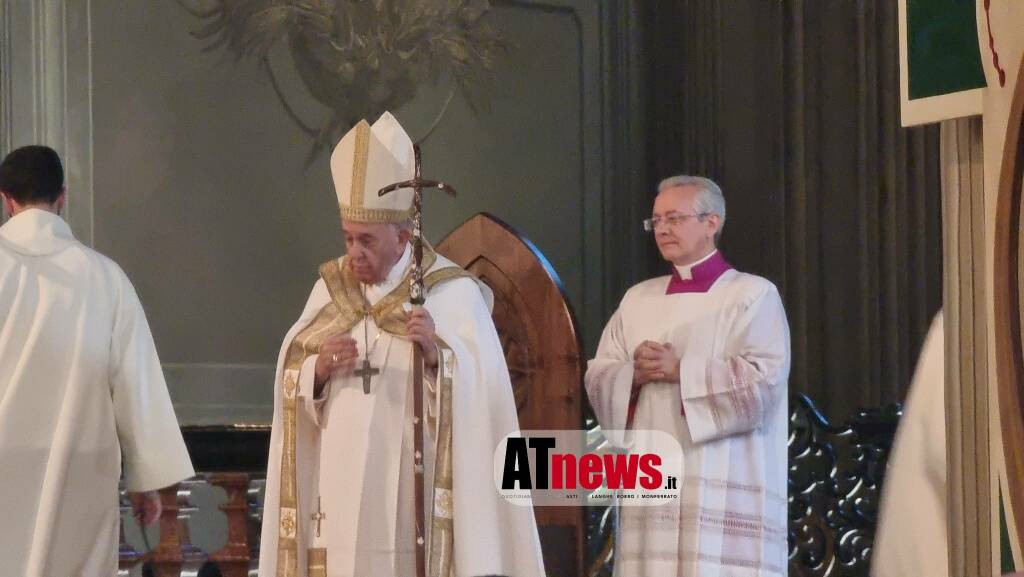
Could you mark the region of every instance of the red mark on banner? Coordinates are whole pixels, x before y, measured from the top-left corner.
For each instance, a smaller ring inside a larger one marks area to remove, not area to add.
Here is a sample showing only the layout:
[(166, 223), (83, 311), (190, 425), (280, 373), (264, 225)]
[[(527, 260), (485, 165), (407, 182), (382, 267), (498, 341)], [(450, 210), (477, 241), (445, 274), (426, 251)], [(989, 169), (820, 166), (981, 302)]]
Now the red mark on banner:
[(984, 0), (984, 7), (986, 15), (986, 20), (988, 31), (989, 43), (989, 47), (992, 57), (993, 64), (998, 74), (1000, 87), (1005, 86), (1006, 76), (1004, 69), (1000, 66), (998, 52), (995, 47), (995, 40), (992, 32), (990, 8), (991, 0)]

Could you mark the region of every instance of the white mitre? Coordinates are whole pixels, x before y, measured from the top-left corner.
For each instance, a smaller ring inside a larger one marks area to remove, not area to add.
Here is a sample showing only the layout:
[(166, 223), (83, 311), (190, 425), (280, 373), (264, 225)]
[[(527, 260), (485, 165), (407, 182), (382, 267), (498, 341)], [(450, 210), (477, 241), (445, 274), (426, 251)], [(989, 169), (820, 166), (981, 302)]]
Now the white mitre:
[(373, 223), (399, 223), (412, 217), (413, 190), (408, 188), (397, 190), (379, 198), (378, 191), (386, 186), (414, 178), (414, 162), (413, 143), (408, 135), (391, 113), (385, 112), (371, 127), (366, 120), (361, 120), (339, 142), (331, 155), (330, 166), (343, 220), (352, 222)]

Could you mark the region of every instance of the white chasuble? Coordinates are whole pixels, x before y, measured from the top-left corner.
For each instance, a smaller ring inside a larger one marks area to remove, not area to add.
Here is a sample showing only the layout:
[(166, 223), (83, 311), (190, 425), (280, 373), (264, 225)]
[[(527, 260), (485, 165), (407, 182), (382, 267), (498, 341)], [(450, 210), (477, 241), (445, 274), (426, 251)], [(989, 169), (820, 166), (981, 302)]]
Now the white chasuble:
[(109, 576), (116, 573), (119, 524), (118, 479), (123, 472), (128, 491), (149, 491), (171, 485), (194, 474), (174, 413), (145, 314), (128, 278), (114, 262), (79, 243), (61, 217), (36, 208), (19, 213), (0, 228), (0, 510), (5, 518), (0, 534), (0, 575), (23, 577)]
[[(589, 364), (585, 380), (589, 397), (602, 427), (609, 430), (656, 429), (675, 435), (683, 450), (683, 470), (677, 472), (681, 490), (679, 502), (657, 507), (621, 507), (615, 554), (616, 577), (775, 577), (787, 573), (787, 383), (790, 360), (789, 331), (782, 303), (775, 286), (763, 278), (735, 271), (716, 253), (692, 269), (692, 278), (682, 279), (678, 273), (645, 281), (631, 288), (606, 326), (595, 358)], [(634, 350), (645, 340), (671, 344), (680, 359), (680, 383), (648, 383), (631, 400)]]
[[(381, 286), (362, 287), (347, 268), (344, 259), (326, 264), (300, 319), (286, 337), (279, 364), (260, 563), (260, 576), (323, 575), (334, 577), (407, 577), (415, 575), (415, 529), (413, 452), (412, 343), (404, 337), (404, 316), (408, 299), (408, 250)], [(543, 575), (538, 536), (532, 510), (505, 502), (494, 488), (491, 462), (496, 445), (507, 434), (518, 429), (516, 410), (504, 358), (482, 285), (457, 266), (425, 247), (426, 308), (434, 319), (441, 352), (438, 376), (424, 381), (424, 413), (425, 511), (428, 575), (443, 577), (500, 575), (531, 577)], [(313, 398), (313, 373), (320, 341), (341, 330), (357, 341), (359, 368), (364, 357), (380, 372), (371, 378), (369, 394), (364, 393), (364, 379), (355, 373), (331, 378), (320, 398)]]
[(900, 577), (906, 575), (924, 575), (942, 577), (949, 574), (947, 494), (945, 395), (945, 360), (943, 315), (939, 313), (934, 320), (924, 342), (888, 462), (872, 556), (871, 574), (875, 577)]

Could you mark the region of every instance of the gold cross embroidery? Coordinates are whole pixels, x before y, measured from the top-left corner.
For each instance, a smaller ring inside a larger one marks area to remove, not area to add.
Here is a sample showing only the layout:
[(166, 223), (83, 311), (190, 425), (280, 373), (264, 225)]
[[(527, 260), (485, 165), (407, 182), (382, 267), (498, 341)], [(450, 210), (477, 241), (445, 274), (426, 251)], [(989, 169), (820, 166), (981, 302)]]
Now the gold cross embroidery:
[(316, 535), (318, 539), (321, 535), (321, 522), (326, 518), (326, 514), (322, 512), (321, 505), (321, 499), (318, 495), (318, 502), (317, 509), (315, 513), (311, 515), (312, 520), (316, 523)]

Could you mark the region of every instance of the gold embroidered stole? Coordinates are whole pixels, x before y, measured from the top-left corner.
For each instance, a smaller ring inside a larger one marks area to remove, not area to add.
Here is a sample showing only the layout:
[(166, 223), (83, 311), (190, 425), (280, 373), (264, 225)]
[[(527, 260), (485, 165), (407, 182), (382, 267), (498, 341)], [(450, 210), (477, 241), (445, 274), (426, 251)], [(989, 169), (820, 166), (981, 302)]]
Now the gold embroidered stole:
[[(297, 400), (298, 374), (305, 360), (318, 352), (324, 340), (333, 334), (350, 330), (361, 320), (370, 315), (381, 330), (397, 337), (406, 336), (404, 303), (409, 302), (409, 272), (396, 288), (371, 307), (363, 295), (358, 280), (347, 266), (344, 258), (321, 264), (320, 273), (326, 284), (331, 300), (317, 314), (311, 322), (296, 335), (288, 346), (283, 370), (282, 405), (283, 446), (280, 469), (277, 577), (298, 577), (298, 496), (296, 472)], [(438, 390), (432, 391), (433, 395), (440, 395), (440, 410), (428, 423), (432, 428), (436, 419), (437, 443), (434, 473), (434, 492), (430, 556), (428, 562), (431, 577), (448, 577), (453, 574), (452, 473), (452, 439), (451, 392), (455, 358), (453, 352), (438, 338), (440, 348)], [(438, 269), (424, 276), (425, 292), (441, 283), (458, 278), (473, 278), (471, 274), (456, 265)], [(326, 550), (311, 548), (307, 563), (310, 575), (326, 574)], [(425, 243), (422, 264), (424, 270), (429, 270), (435, 263), (438, 255)]]
[[(427, 560), (428, 576), (433, 577), (454, 577), (453, 481), (452, 426), (452, 391), (453, 377), (456, 359), (452, 350), (446, 346), (441, 347), (438, 370), (438, 384), (440, 399), (438, 414), (433, 417), (436, 421), (436, 447), (433, 476), (433, 499), (430, 519), (431, 529)], [(434, 428), (434, 424), (428, 414), (427, 423), (429, 427)]]

